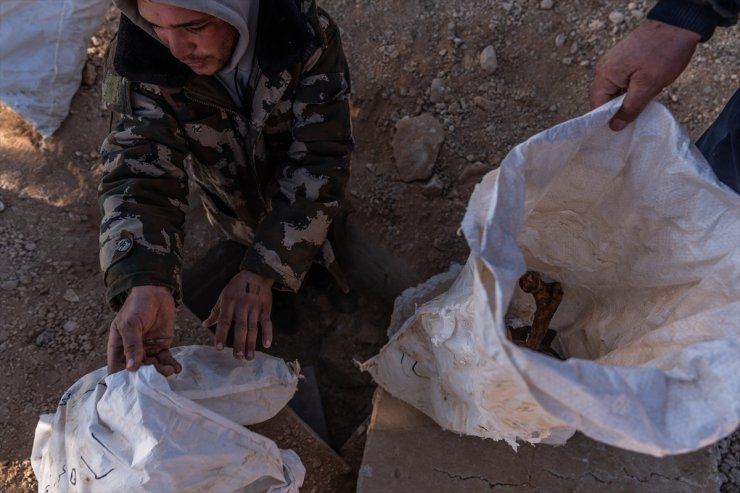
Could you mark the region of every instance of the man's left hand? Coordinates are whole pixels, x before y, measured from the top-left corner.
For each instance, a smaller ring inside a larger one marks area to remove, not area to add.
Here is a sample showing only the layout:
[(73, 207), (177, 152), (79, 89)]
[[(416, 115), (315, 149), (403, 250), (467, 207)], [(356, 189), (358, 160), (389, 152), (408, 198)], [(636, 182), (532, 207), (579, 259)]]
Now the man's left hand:
[(270, 347), (272, 340), (272, 323), (270, 318), (272, 303), (272, 286), (275, 280), (249, 271), (243, 270), (233, 277), (221, 293), (210, 315), (202, 324), (207, 327), (217, 324), (215, 335), (215, 345), (218, 350), (223, 350), (232, 321), (234, 322), (234, 333), (233, 354), (236, 359), (241, 359), (245, 357), (249, 360), (254, 358), (259, 327), (262, 331), (262, 345), (266, 348)]

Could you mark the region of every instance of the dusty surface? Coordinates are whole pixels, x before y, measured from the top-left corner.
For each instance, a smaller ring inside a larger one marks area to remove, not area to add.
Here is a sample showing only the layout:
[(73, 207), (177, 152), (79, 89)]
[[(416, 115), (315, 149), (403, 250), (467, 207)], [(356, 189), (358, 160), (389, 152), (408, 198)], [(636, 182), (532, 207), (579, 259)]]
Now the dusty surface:
[(427, 416), (379, 388), (374, 399), (374, 407), (367, 435), (365, 455), (358, 479), (357, 493), (472, 493), (495, 492), (518, 493), (561, 493), (584, 492), (613, 493), (702, 493), (719, 490), (719, 481), (712, 467), (716, 462), (716, 451), (709, 448), (682, 455), (657, 458), (609, 446), (577, 433), (563, 446), (555, 447), (543, 445), (521, 444), (515, 454), (507, 443), (459, 435), (442, 429)]
[[(494, 168), (513, 146), (539, 131), (586, 111), (593, 65), (603, 51), (637, 24), (650, 3), (582, 0), (555, 3), (553, 9), (541, 9), (539, 1), (492, 2), (488, 0), (457, 2), (434, 0), (328, 0), (321, 3), (340, 23), (354, 78), (354, 128), (357, 141), (350, 193), (356, 217), (364, 229), (423, 278), (447, 269), (451, 261), (465, 259), (468, 249), (457, 232), (470, 192), (483, 173)], [(53, 412), (60, 394), (80, 376), (104, 364), (105, 333), (112, 316), (103, 298), (97, 260), (97, 211), (95, 192), (101, 169), (97, 149), (109, 129), (110, 115), (100, 108), (100, 76), (95, 84), (79, 88), (71, 114), (53, 138), (45, 142), (7, 108), (0, 107), (0, 272), (0, 356), (4, 377), (0, 383), (0, 490), (10, 493), (36, 491), (28, 460), (38, 414)], [(382, 344), (389, 308), (359, 294), (351, 313), (338, 313), (321, 290), (310, 287), (299, 300), (305, 324), (297, 334), (277, 337), (274, 353), (317, 368), (333, 443), (337, 450), (370, 412), (371, 383), (353, 370), (351, 358), (364, 359)], [(660, 97), (695, 138), (699, 136), (737, 87), (740, 40), (735, 29), (719, 32), (711, 42), (700, 47), (687, 71)], [(429, 178), (405, 182), (406, 173), (395, 166), (393, 143), (397, 121), (426, 113), (432, 116), (445, 133)], [(721, 444), (723, 491), (730, 491), (740, 483), (740, 446), (736, 437)], [(195, 202), (191, 216), (188, 243), (190, 261), (215, 239)], [(209, 337), (184, 308), (177, 318), (177, 344), (208, 343)], [(89, 46), (90, 63), (100, 66), (100, 56), (117, 22), (111, 15)], [(480, 65), (480, 54), (488, 44), (496, 50), (497, 68), (491, 74)], [(609, 19), (614, 10), (624, 15), (618, 24)]]

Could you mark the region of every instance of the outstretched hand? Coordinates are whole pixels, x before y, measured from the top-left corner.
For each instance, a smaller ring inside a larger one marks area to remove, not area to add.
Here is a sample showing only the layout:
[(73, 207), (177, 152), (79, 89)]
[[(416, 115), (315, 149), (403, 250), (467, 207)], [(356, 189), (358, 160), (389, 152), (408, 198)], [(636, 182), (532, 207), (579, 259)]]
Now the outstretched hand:
[(215, 335), (215, 342), (217, 350), (223, 350), (232, 321), (234, 322), (233, 354), (236, 359), (241, 359), (245, 357), (249, 360), (254, 358), (258, 333), (260, 326), (262, 333), (262, 345), (266, 348), (270, 347), (272, 340), (272, 327), (271, 316), (273, 279), (249, 271), (243, 270), (234, 276), (221, 293), (210, 315), (202, 324), (207, 327), (217, 324)]
[(153, 364), (159, 373), (166, 376), (181, 372), (181, 366), (170, 353), (174, 335), (175, 305), (170, 289), (162, 286), (138, 286), (131, 289), (124, 303), (111, 324), (107, 347), (107, 364), (108, 374), (125, 369), (135, 371), (143, 364)]
[(691, 31), (653, 20), (647, 20), (601, 57), (596, 67), (590, 93), (591, 109), (595, 108), (626, 92), (622, 106), (609, 123), (611, 129), (617, 131), (621, 130), (636, 118), (653, 98), (665, 87), (672, 83), (682, 72), (688, 64), (700, 39), (700, 35)]

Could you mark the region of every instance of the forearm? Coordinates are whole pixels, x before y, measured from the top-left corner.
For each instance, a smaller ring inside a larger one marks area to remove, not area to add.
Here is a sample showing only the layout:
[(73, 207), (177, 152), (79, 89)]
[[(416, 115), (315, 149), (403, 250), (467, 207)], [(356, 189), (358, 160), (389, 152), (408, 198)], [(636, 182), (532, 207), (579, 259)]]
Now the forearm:
[(121, 128), (106, 139), (102, 147), (104, 171), (98, 191), (102, 217), (100, 232), (100, 260), (109, 301), (114, 308), (119, 308), (124, 293), (134, 286), (149, 285), (167, 286), (179, 299), (180, 285), (179, 274), (182, 255), (183, 227), (187, 205), (187, 176), (182, 167), (183, 152), (175, 146), (164, 144), (163, 136), (168, 134), (161, 122), (146, 119), (146, 111), (140, 110), (138, 115), (125, 116)]

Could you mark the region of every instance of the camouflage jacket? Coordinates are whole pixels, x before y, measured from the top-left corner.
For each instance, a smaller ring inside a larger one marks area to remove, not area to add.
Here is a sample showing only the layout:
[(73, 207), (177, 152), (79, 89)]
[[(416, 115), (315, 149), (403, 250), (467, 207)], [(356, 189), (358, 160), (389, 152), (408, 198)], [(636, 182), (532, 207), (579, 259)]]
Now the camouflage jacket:
[(349, 156), (353, 146), (349, 108), (350, 81), (337, 26), (310, 0), (261, 0), (256, 51), (248, 108), (238, 108), (217, 78), (196, 75), (173, 57), (165, 47), (123, 16), (115, 44), (110, 47), (103, 91), (107, 107), (121, 114), (121, 123), (106, 139), (101, 148), (104, 170), (98, 193), (103, 216), (100, 231), (100, 261), (110, 303), (117, 310), (130, 287), (142, 285), (170, 286), (178, 303), (181, 299), (181, 272), (184, 226), (190, 179), (198, 188), (210, 222), (229, 238), (249, 246), (241, 267), (275, 279), (278, 286), (297, 291), (312, 261), (320, 261), (338, 276), (332, 250), (326, 239), (331, 220), (341, 211), (349, 170)]

